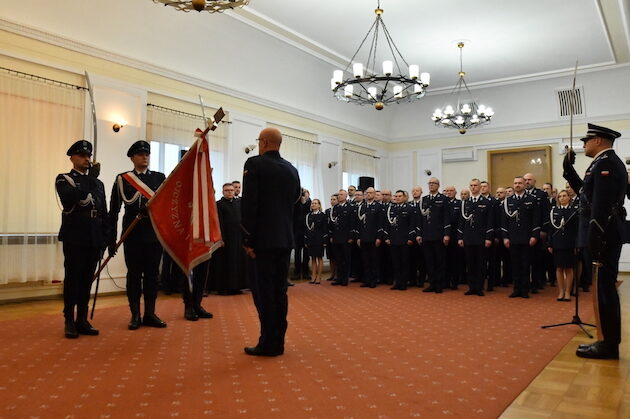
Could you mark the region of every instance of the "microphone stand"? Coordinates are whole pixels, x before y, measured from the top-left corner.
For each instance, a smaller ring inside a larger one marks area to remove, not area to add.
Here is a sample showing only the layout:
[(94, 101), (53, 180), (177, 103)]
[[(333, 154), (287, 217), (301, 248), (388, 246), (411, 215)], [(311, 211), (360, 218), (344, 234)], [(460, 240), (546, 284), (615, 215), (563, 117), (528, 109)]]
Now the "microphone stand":
[(579, 295), (578, 278), (574, 278), (573, 284), (575, 297), (575, 312), (571, 321), (570, 322), (566, 322), (548, 325), (541, 326), (543, 329), (575, 324), (580, 327), (587, 336), (592, 339), (594, 337), (585, 329), (584, 325), (585, 326), (597, 327), (595, 325), (583, 322), (579, 315)]

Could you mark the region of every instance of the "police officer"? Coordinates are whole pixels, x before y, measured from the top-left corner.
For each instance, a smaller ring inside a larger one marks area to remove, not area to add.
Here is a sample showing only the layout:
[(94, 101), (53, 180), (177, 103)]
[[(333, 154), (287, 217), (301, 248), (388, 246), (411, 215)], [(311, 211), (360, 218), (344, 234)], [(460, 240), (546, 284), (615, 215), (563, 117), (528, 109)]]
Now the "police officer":
[(499, 253), (499, 235), (496, 235), (497, 229), (500, 229), (500, 217), (497, 223), (497, 218), (501, 213), (500, 204), (496, 197), (492, 196), (489, 183), (486, 181), (481, 181), (480, 186), (480, 192), (482, 196), (490, 200), (493, 214), (493, 217), (489, 226), (493, 229), (494, 235), (493, 233), (494, 238), (488, 251), (488, 257), (486, 274), (487, 282), (487, 291), (493, 291), (495, 286), (498, 286), (500, 281), (495, 274), (497, 271), (497, 266), (500, 265)]
[(422, 224), (420, 229), (421, 234), (419, 239), (422, 243), (430, 286), (423, 290), (423, 292), (431, 292), (442, 293), (444, 285), (445, 262), (446, 248), (449, 244), (451, 227), (446, 196), (439, 192), (439, 180), (433, 176), (428, 182), (429, 194), (422, 198), (421, 216)]
[(356, 241), (361, 253), (363, 265), (364, 282), (361, 287), (375, 288), (380, 276), (380, 256), (378, 250), (381, 245), (383, 236), (382, 222), (383, 218), (382, 211), (382, 205), (375, 201), (375, 191), (373, 187), (368, 187), (365, 192), (365, 198), (361, 204), (357, 206), (356, 215)]
[(621, 319), (619, 299), (615, 283), (617, 278), (619, 258), (623, 241), (622, 233), (625, 214), (623, 207), (628, 181), (628, 176), (624, 165), (612, 148), (614, 140), (622, 135), (611, 129), (593, 124), (589, 124), (586, 136), (582, 138), (585, 155), (594, 159), (587, 170), (583, 180), (578, 176), (573, 166), (575, 154), (571, 151), (565, 155), (563, 176), (568, 180), (574, 190), (580, 190), (580, 217), (588, 221), (587, 243), (593, 262), (594, 280), (597, 291), (598, 324), (601, 331), (601, 338), (596, 343), (579, 346), (576, 353), (579, 357), (603, 359), (618, 359), (619, 355), (618, 347), (621, 339)]
[[(414, 239), (414, 243), (409, 248), (409, 261), (410, 265), (409, 274), (409, 286), (423, 287), (426, 280), (426, 268), (423, 255), (422, 246), (418, 241)], [(412, 220), (416, 230), (416, 237), (420, 236), (418, 227), (421, 223), (421, 219), (422, 189), (418, 184), (411, 189), (412, 198), (409, 202), (410, 209), (412, 213)]]
[(290, 163), (281, 157), (279, 151), (282, 141), (282, 134), (276, 128), (266, 128), (259, 133), (259, 156), (249, 158), (244, 165), (242, 209), (242, 225), (244, 233), (244, 246), (251, 263), (252, 294), (260, 321), (260, 336), (257, 345), (243, 348), (246, 354), (254, 356), (278, 356), (284, 354), (284, 342), (287, 325), (288, 298), (287, 293), (287, 280), (291, 250), (293, 246), (292, 216), (294, 205), (300, 198), (301, 190), (298, 172)]
[[(131, 315), (131, 319), (128, 325), (128, 330), (137, 330), (141, 324), (152, 327), (162, 328), (167, 326), (155, 313), (155, 306), (157, 295), (159, 268), (162, 252), (162, 247), (158, 240), (146, 211), (146, 204), (165, 179), (165, 174), (149, 170), (150, 158), (150, 143), (140, 140), (131, 145), (127, 153), (135, 169), (117, 175), (113, 185), (111, 197), (109, 218), (111, 235), (109, 243), (109, 253), (113, 256), (115, 252), (115, 246), (117, 235), (118, 216), (122, 205), (126, 208), (123, 217), (123, 233), (137, 216), (140, 220), (127, 237), (124, 243), (124, 258), (128, 270), (126, 284), (127, 294)], [(140, 298), (144, 293), (144, 317), (140, 317)]]
[(412, 212), (410, 207), (406, 202), (403, 190), (397, 190), (394, 196), (394, 205), (389, 207), (385, 211), (386, 222), (384, 226), (384, 235), (386, 244), (390, 247), (390, 251), (392, 256), (392, 266), (394, 274), (394, 284), (391, 290), (406, 290), (408, 278), (408, 266), (409, 248), (415, 239), (416, 235), (412, 220)]
[(512, 272), (514, 284), (514, 292), (508, 297), (513, 298), (518, 297), (529, 298), (530, 284), (529, 273), (533, 249), (539, 241), (540, 223), (540, 213), (538, 204), (535, 196), (524, 192), (525, 181), (522, 176), (514, 177), (514, 194), (504, 200), (502, 219), (502, 230), (504, 245), (510, 252)]
[(493, 229), (492, 225), (493, 215), (492, 201), (480, 194), (480, 180), (475, 178), (470, 181), (471, 197), (461, 203), (461, 217), (459, 217), (458, 238), (458, 245), (465, 249), (468, 272), (468, 282), (469, 288), (464, 295), (475, 295), (484, 296), (483, 285), (487, 270), (488, 252), (493, 240)]
[[(451, 240), (446, 248), (446, 260), (448, 260), (445, 269), (446, 280), (445, 285), (456, 291), (461, 279), (465, 277), (466, 271), (466, 266), (464, 249), (458, 245), (458, 240)], [(461, 211), (462, 201), (456, 198), (457, 192), (454, 186), (450, 185), (444, 188), (444, 192), (448, 199), (449, 213), (449, 217), (455, 229), (458, 221), (461, 216)]]
[(80, 335), (98, 335), (99, 331), (87, 321), (90, 293), (94, 272), (105, 248), (108, 235), (107, 210), (103, 183), (88, 172), (91, 166), (92, 145), (89, 141), (80, 140), (73, 144), (66, 153), (74, 166), (70, 172), (56, 175), (56, 189), (63, 207), (61, 227), (58, 238), (63, 243), (64, 263), (64, 283), (63, 294), (64, 298), (65, 338), (76, 338)]
[(551, 207), (549, 202), (547, 193), (536, 187), (536, 177), (531, 173), (526, 173), (523, 177), (525, 184), (525, 192), (526, 194), (535, 196), (540, 216), (540, 239), (533, 248), (532, 261), (537, 261), (537, 263), (532, 263), (531, 268), (531, 292), (534, 294), (538, 293), (538, 290), (544, 288), (546, 273), (546, 261), (548, 254), (545, 244), (549, 228), (549, 214)]
[(338, 204), (331, 208), (329, 215), (329, 236), (337, 264), (337, 271), (332, 285), (347, 286), (350, 272), (352, 236), (353, 221), (352, 216), (354, 212), (353, 207), (347, 202), (348, 192), (342, 189), (338, 193)]

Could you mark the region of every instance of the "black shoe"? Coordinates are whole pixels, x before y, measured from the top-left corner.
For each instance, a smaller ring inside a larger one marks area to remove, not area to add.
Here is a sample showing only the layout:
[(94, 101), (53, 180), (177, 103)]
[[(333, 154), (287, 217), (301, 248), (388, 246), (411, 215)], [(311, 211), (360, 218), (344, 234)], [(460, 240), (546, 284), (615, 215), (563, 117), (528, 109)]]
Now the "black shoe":
[(392, 286), (391, 288), (390, 286), (390, 290), (399, 290), (400, 288), (396, 286)]
[(511, 293), (509, 296), (509, 298), (515, 298), (520, 297), (520, 293), (519, 293), (515, 291), (516, 292)]
[(331, 285), (335, 286), (342, 285), (342, 283), (338, 281), (333, 281)]
[(482, 292), (481, 290), (477, 292), (478, 297), (479, 296), (483, 296), (485, 295), (483, 291)]
[(64, 333), (65, 337), (70, 339), (74, 339), (79, 337), (79, 335), (75, 325), (75, 322), (72, 320), (65, 320)]
[(257, 346), (253, 346), (255, 347), (246, 347), (244, 348), (244, 352), (249, 355), (256, 356), (264, 356), (273, 357), (277, 356), (282, 355), (284, 351), (282, 349), (276, 350), (264, 350)]
[(199, 320), (199, 317), (192, 306), (186, 306), (184, 315), (185, 319), (191, 321), (195, 321)]
[(526, 293), (525, 293), (520, 295), (521, 297), (522, 298), (527, 299), (531, 297)]
[(472, 295), (476, 294), (476, 291), (474, 291), (470, 289), (463, 294), (465, 295)]
[(435, 292), (437, 294), (443, 293), (443, 290), (441, 289), (436, 289)]
[(376, 288), (376, 284), (371, 284), (370, 283), (369, 288)]
[(364, 283), (359, 286), (363, 288), (367, 287), (370, 287), (370, 285), (366, 283)]
[(287, 281), (287, 286), (290, 287), (294, 286), (295, 284), (289, 281)]
[(585, 349), (598, 342), (591, 342), (593, 343), (588, 343), (580, 344), (578, 345), (578, 349)]
[(213, 314), (205, 310), (202, 306), (199, 306), (194, 308), (194, 311), (198, 318), (204, 318), (208, 319), (213, 318)]
[(75, 323), (76, 329), (79, 334), (87, 335), (91, 335), (94, 336), (99, 334), (99, 331), (97, 329), (93, 328), (91, 324), (86, 320), (82, 320), (80, 321)]
[(609, 344), (603, 341), (598, 341), (584, 348), (578, 347), (576, 354), (578, 357), (594, 359), (619, 359), (619, 353), (617, 344)]
[(494, 287), (489, 287), (486, 289), (489, 293), (490, 292), (494, 291)]
[(449, 288), (451, 288), (451, 290), (458, 290), (458, 286), (457, 285), (453, 285)]
[(426, 288), (421, 291), (427, 293), (432, 292), (436, 292), (436, 289), (434, 287), (430, 286)]
[(141, 324), (141, 318), (139, 313), (132, 313), (132, 316), (130, 321), (128, 325), (128, 329), (131, 330), (138, 330)]
[(148, 315), (146, 312), (142, 320), (142, 324), (145, 326), (159, 328), (163, 328), (167, 327), (167, 324), (160, 319), (155, 313), (149, 313)]

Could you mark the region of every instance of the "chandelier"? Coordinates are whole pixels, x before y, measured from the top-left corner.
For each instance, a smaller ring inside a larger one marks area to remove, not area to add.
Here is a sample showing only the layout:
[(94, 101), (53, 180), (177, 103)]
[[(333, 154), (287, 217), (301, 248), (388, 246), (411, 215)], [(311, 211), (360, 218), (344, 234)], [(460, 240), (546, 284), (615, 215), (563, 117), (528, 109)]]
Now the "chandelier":
[(187, 1), (181, 0), (153, 0), (154, 3), (159, 4), (163, 4), (166, 6), (170, 6), (180, 11), (188, 12), (192, 10), (195, 10), (199, 12), (203, 11), (207, 11), (211, 13), (221, 12), (228, 10), (242, 7), (248, 4), (250, 0), (191, 0)]
[[(465, 134), (468, 129), (489, 123), (494, 113), (493, 109), (482, 104), (478, 104), (473, 100), (472, 95), (464, 79), (465, 72), (463, 72), (462, 53), (465, 42), (458, 42), (457, 46), (460, 50), (460, 63), (459, 80), (451, 92), (454, 97), (455, 93), (457, 97), (457, 103), (455, 108), (449, 104), (440, 109), (436, 109), (433, 114), (432, 119), (437, 126), (458, 129), (460, 134)], [(463, 101), (461, 97), (464, 88), (469, 97)]]
[[(331, 82), (331, 88), (336, 98), (342, 101), (363, 105), (369, 104), (374, 106), (377, 110), (382, 110), (386, 104), (415, 101), (423, 97), (430, 81), (429, 73), (420, 74), (418, 65), (409, 65), (402, 56), (390, 35), (385, 24), (382, 19), (383, 9), (380, 9), (380, 0), (375, 11), (376, 19), (344, 70), (334, 70)], [(383, 74), (377, 74), (376, 71), (379, 34), (384, 36), (391, 58), (382, 62)], [(366, 41), (372, 35), (366, 60), (362, 62), (355, 61)], [(405, 75), (401, 68), (401, 61), (405, 66)], [(352, 72), (348, 71), (352, 66)]]

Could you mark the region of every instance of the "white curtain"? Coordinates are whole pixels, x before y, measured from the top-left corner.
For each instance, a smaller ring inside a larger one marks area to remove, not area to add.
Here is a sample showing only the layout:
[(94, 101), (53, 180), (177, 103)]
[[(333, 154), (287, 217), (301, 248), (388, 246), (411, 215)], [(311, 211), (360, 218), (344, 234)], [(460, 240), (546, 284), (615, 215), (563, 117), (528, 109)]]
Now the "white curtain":
[(309, 190), (311, 198), (315, 198), (319, 197), (320, 191), (319, 183), (316, 175), (316, 171), (318, 144), (313, 142), (288, 135), (283, 135), (283, 139), (281, 147), (281, 153), (282, 157), (292, 163), (297, 169), (299, 174), (302, 187)]
[[(204, 129), (205, 127), (202, 117), (174, 110), (151, 105), (147, 106), (147, 140), (152, 142), (152, 167), (168, 175), (175, 166), (179, 160), (179, 151), (190, 147), (196, 140), (194, 133), (197, 128)], [(226, 123), (220, 123), (215, 131), (210, 131), (207, 137), (209, 141), (211, 153), (211, 163), (213, 170), (212, 175), (216, 198), (221, 197), (222, 184), (226, 182), (226, 157), (228, 130)], [(205, 114), (209, 117), (214, 114), (215, 110), (207, 109)], [(159, 149), (154, 151), (155, 145), (159, 145)], [(227, 113), (223, 120), (228, 121)]]
[(0, 284), (34, 281), (50, 282), (63, 280), (63, 256), (57, 238), (61, 220), (61, 210), (58, 204), (54, 183), (56, 174), (69, 171), (71, 167), (66, 152), (70, 145), (83, 137), (85, 94), (83, 90), (5, 73), (0, 74)]
[(358, 187), (359, 176), (360, 177), (366, 176), (375, 178), (375, 183), (376, 185), (377, 165), (377, 159), (371, 156), (345, 149), (343, 151), (342, 170), (344, 173), (344, 187), (351, 185)]

